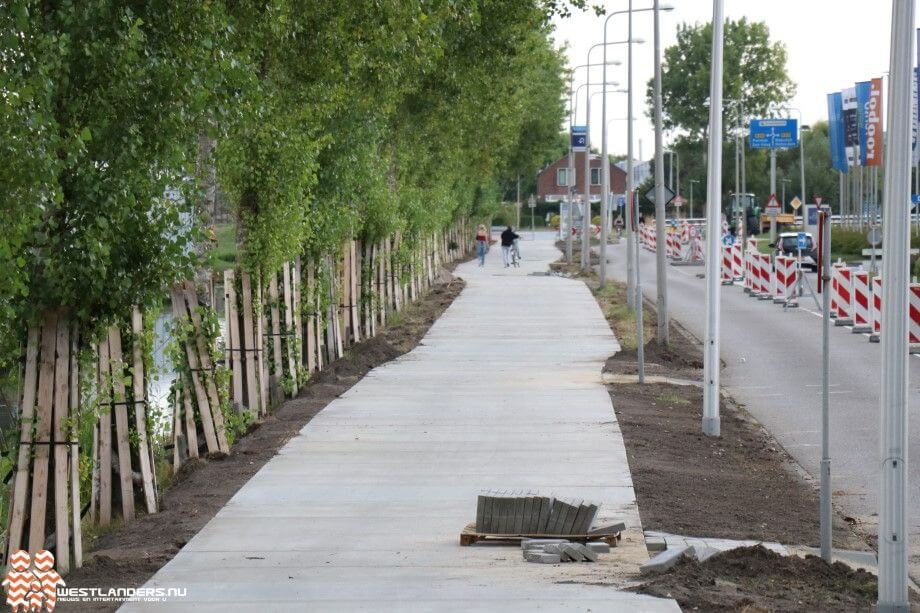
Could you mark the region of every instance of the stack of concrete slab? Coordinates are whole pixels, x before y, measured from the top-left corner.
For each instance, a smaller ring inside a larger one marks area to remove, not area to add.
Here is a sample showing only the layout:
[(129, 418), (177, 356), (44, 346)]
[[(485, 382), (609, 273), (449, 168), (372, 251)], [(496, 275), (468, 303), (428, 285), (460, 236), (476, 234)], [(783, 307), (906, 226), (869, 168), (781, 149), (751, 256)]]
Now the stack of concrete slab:
[(485, 534), (518, 535), (584, 535), (588, 533), (599, 508), (599, 504), (585, 501), (542, 496), (530, 492), (514, 491), (488, 491), (478, 495), (476, 522), (476, 531)]
[(610, 551), (609, 544), (599, 541), (590, 541), (584, 544), (569, 541), (562, 539), (524, 539), (521, 544), (523, 556), (526, 561), (537, 563), (553, 564), (571, 562), (596, 562), (600, 553), (606, 553)]

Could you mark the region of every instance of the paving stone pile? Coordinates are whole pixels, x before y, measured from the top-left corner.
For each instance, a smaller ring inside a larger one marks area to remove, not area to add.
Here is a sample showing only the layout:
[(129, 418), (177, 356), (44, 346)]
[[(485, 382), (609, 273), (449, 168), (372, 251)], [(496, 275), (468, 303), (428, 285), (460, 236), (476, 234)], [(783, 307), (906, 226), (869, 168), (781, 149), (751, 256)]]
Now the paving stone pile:
[(521, 546), (524, 559), (529, 562), (549, 564), (572, 562), (596, 562), (600, 553), (606, 553), (610, 551), (609, 545), (601, 541), (590, 541), (584, 544), (560, 539), (522, 539)]
[(529, 535), (583, 535), (588, 533), (599, 508), (599, 504), (577, 499), (566, 499), (536, 495), (530, 492), (516, 491), (487, 491), (478, 496), (476, 520), (476, 531), (485, 534)]

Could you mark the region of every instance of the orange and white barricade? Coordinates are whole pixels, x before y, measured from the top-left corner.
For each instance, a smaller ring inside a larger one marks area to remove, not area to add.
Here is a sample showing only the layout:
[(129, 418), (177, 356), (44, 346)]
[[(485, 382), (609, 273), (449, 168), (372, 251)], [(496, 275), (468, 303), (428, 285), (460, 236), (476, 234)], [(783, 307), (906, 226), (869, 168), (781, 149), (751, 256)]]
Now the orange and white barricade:
[(871, 329), (869, 338), (870, 342), (880, 342), (881, 323), (882, 289), (882, 279), (879, 275), (872, 278), (872, 295), (871, 324)]
[(797, 280), (796, 259), (788, 256), (777, 256), (774, 260), (775, 268), (773, 277), (774, 281), (773, 287), (774, 291), (773, 298), (773, 302), (778, 304), (784, 303), (789, 299), (788, 305), (792, 306), (796, 304), (794, 293), (796, 286)]
[(868, 271), (859, 270), (852, 272), (852, 302), (851, 300), (853, 322), (852, 333), (858, 333), (871, 332), (872, 326), (872, 298)]
[(852, 270), (845, 266), (841, 266), (832, 270), (832, 300), (836, 306), (837, 317), (835, 323), (836, 326), (852, 325), (853, 321), (852, 308)]
[(684, 261), (691, 261), (692, 252), (691, 235), (690, 226), (686, 221), (682, 222), (680, 238), (680, 259)]
[(766, 300), (771, 298), (771, 283), (770, 260), (768, 255), (757, 252), (752, 254), (752, 281), (751, 296), (760, 299)]
[(691, 239), (692, 243), (691, 261), (696, 262), (704, 262), (705, 258), (703, 245), (701, 237), (698, 235)]
[(909, 351), (912, 353), (920, 353), (920, 284), (912, 282), (909, 286), (909, 319), (908, 323), (909, 341)]
[(742, 281), (744, 274), (744, 266), (742, 249), (740, 241), (736, 240), (731, 247), (732, 263), (732, 275), (735, 281)]
[(731, 248), (723, 244), (721, 246), (721, 263), (720, 267), (721, 275), (721, 285), (729, 285), (733, 283), (733, 280), (731, 268)]
[(758, 253), (757, 246), (757, 239), (753, 238), (749, 238), (745, 247), (744, 256), (744, 291), (748, 293), (753, 293), (756, 282), (755, 254)]
[(830, 279), (828, 291), (830, 291), (829, 306), (829, 317), (835, 320), (838, 316), (838, 305), (839, 297), (837, 291), (837, 285), (838, 277), (836, 271), (844, 267), (844, 264), (840, 262), (834, 262), (831, 267), (831, 279)]

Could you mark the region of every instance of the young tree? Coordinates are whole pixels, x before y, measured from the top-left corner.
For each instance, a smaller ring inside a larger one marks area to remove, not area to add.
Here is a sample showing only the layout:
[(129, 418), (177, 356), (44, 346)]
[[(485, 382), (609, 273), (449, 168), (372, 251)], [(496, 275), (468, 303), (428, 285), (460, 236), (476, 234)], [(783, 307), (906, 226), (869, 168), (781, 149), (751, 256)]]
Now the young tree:
[[(788, 100), (795, 93), (795, 86), (786, 73), (786, 48), (781, 42), (772, 42), (766, 24), (743, 19), (728, 20), (725, 25), (724, 62), (724, 98), (732, 100), (742, 100), (747, 117), (765, 114), (770, 105)], [(683, 24), (678, 27), (677, 43), (665, 49), (662, 71), (662, 110), (665, 129), (679, 129), (693, 137), (704, 138), (708, 127), (708, 108), (712, 23), (701, 24)], [(733, 125), (737, 117), (736, 108), (726, 103), (726, 125)], [(649, 82), (647, 94), (648, 109), (653, 108), (653, 83)]]

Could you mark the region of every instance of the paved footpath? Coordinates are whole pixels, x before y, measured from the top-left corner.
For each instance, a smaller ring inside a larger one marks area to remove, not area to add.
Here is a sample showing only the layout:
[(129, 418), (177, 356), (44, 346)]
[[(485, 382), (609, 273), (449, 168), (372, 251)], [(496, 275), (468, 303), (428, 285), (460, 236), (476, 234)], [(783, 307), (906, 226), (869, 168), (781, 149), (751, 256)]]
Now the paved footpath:
[[(457, 269), (468, 285), (413, 352), (378, 368), (322, 411), (241, 489), (146, 587), (188, 587), (187, 596), (168, 603), (128, 604), (121, 610), (396, 611), (678, 611), (674, 602), (617, 591), (647, 557), (624, 447), (608, 394), (600, 381), (601, 365), (619, 347), (593, 298), (583, 282), (540, 275), (558, 255), (548, 234), (535, 240), (521, 243), (526, 259), (519, 269), (503, 269), (498, 246), (490, 250), (484, 269), (470, 261)], [(524, 562), (518, 546), (458, 546), (459, 532), (474, 519), (477, 493), (484, 488), (528, 490), (601, 501), (600, 520), (625, 519), (629, 527), (622, 544), (595, 564), (542, 565)]]

